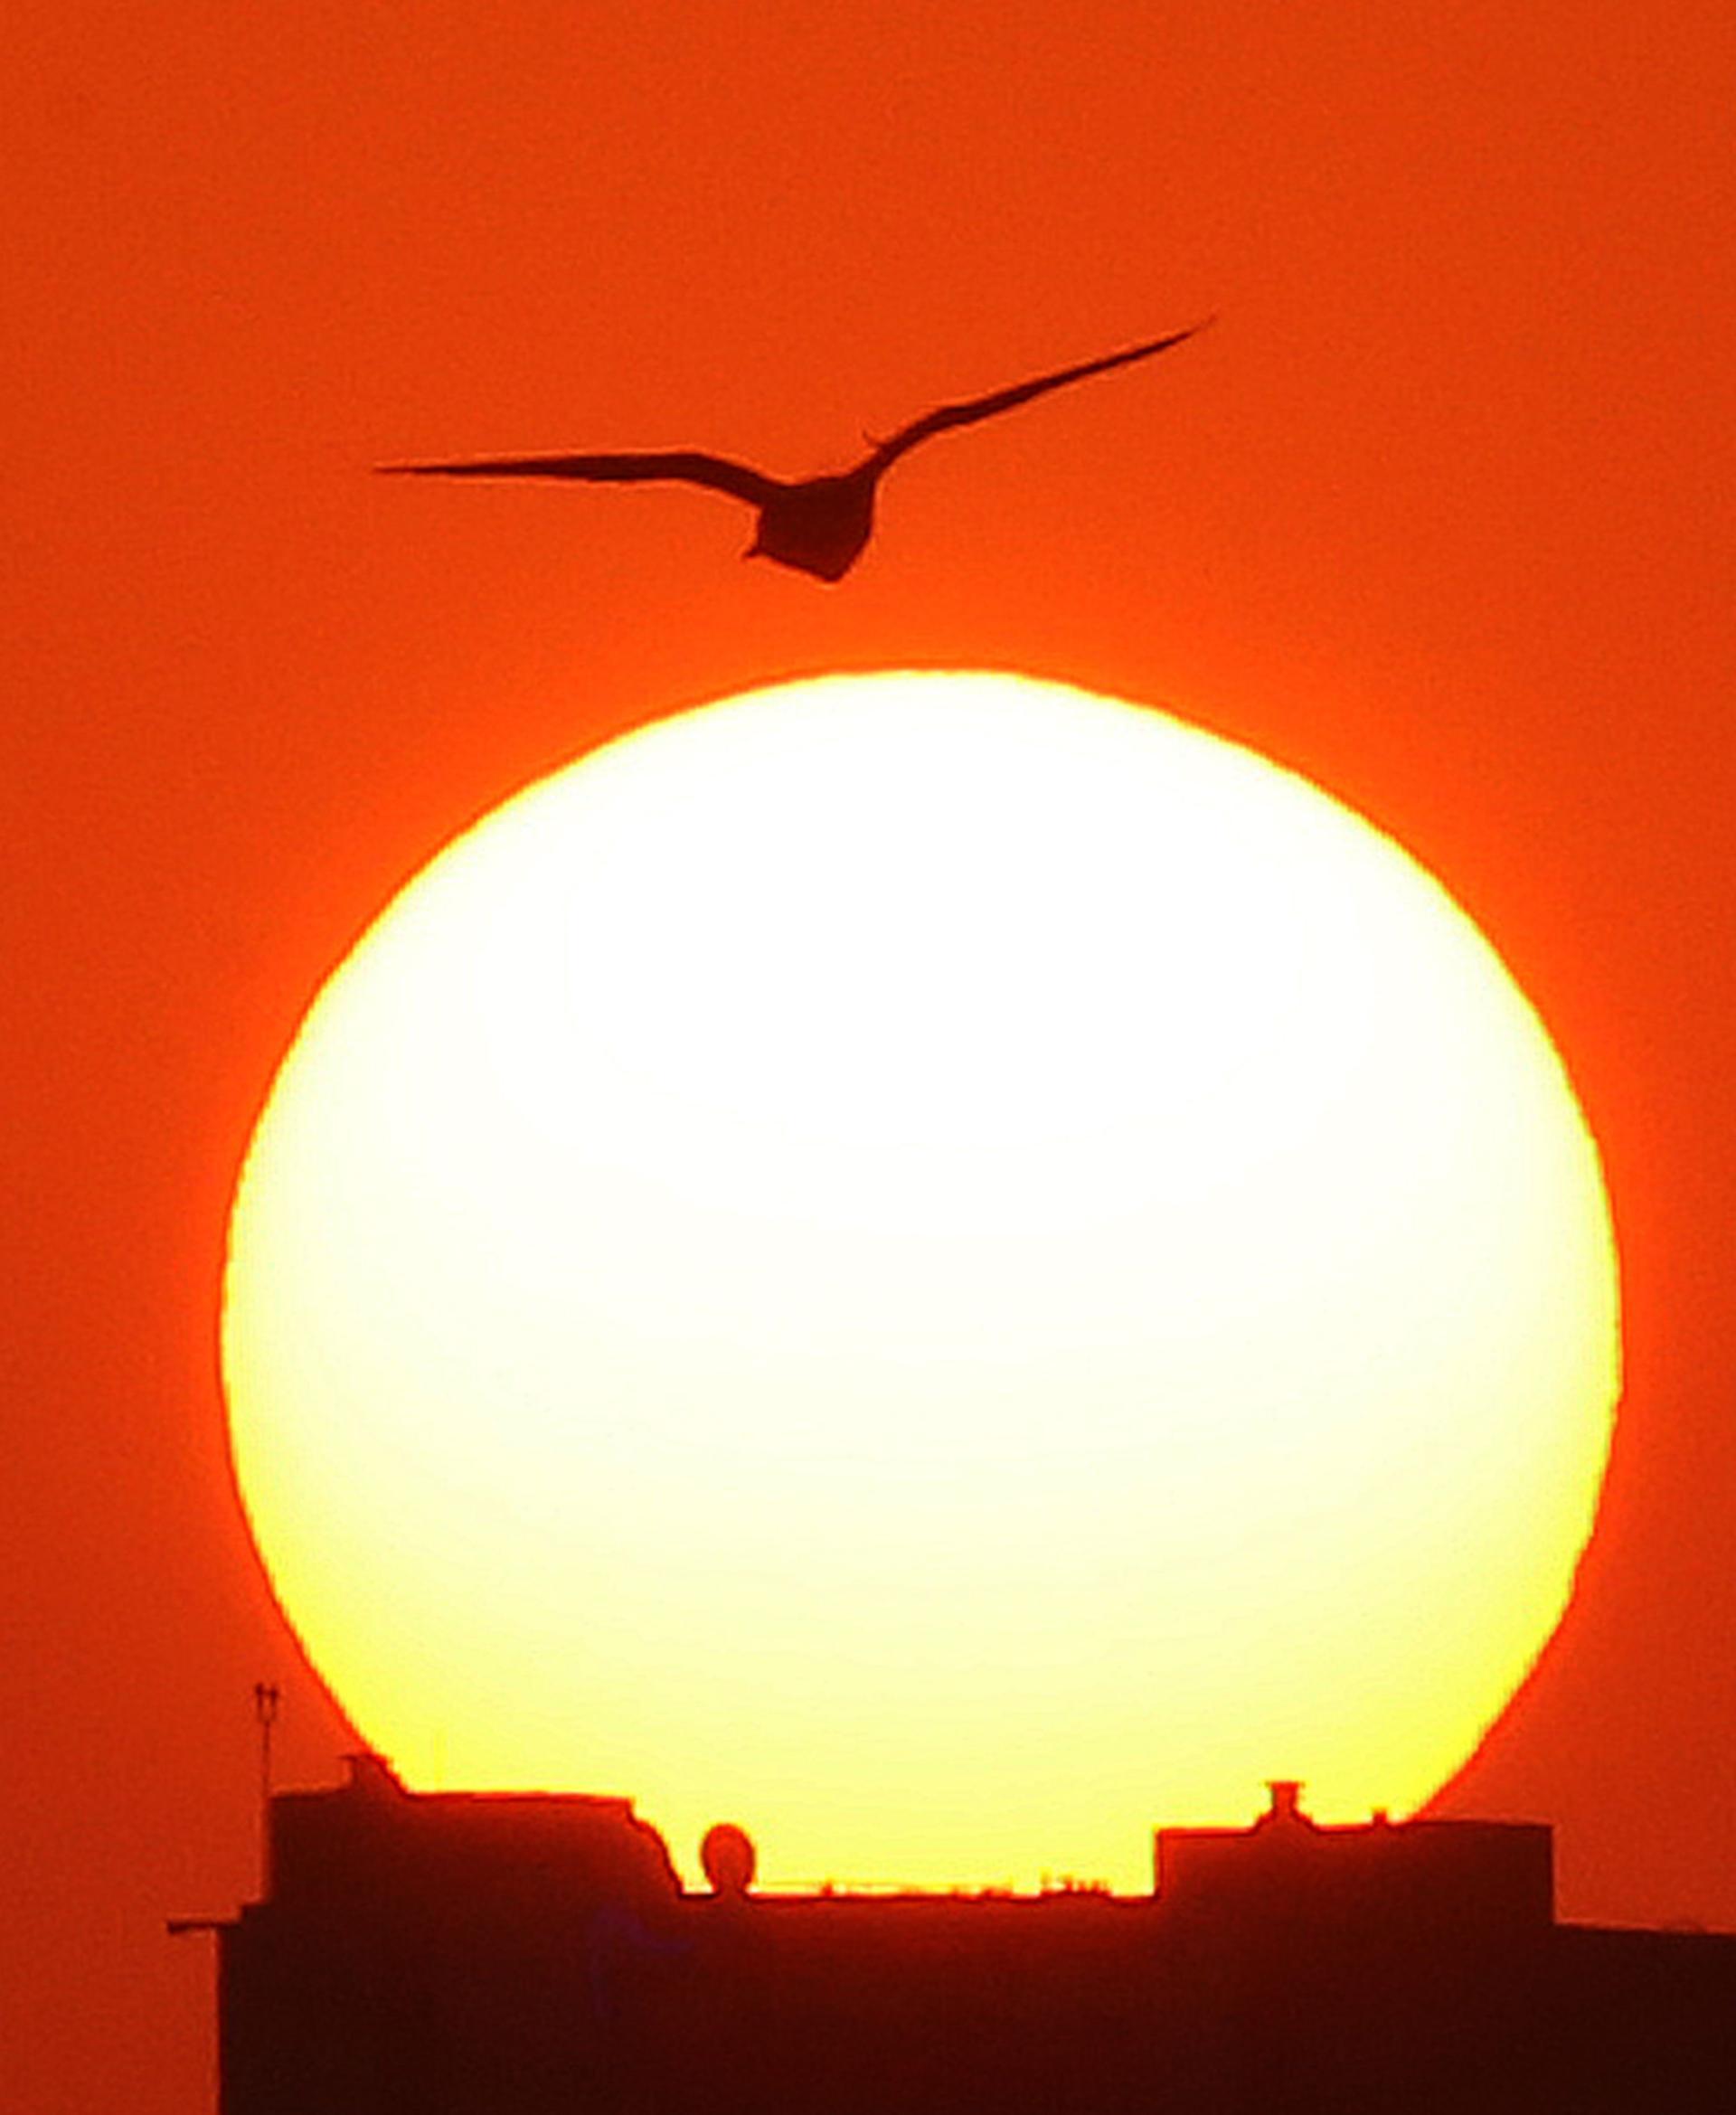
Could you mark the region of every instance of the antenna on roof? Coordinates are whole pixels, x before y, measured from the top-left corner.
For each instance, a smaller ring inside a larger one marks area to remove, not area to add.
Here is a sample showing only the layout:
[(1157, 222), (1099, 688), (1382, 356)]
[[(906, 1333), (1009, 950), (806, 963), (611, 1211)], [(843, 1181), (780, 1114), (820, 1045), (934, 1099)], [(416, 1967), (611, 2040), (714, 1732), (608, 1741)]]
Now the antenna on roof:
[(281, 1698), (278, 1685), (259, 1680), (254, 1684), (252, 1692), (255, 1719), (259, 1730), (259, 1790), (261, 1900), (270, 1899), (272, 1880), (270, 1853), (270, 1803), (272, 1793), (272, 1730), (279, 1712)]

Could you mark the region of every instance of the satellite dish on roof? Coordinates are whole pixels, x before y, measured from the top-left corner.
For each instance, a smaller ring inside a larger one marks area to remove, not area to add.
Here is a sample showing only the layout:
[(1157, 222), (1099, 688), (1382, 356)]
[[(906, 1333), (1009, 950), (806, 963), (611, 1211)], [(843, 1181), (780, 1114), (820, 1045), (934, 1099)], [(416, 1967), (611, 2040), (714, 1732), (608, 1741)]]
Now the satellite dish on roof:
[(753, 1881), (758, 1857), (752, 1838), (739, 1825), (719, 1823), (707, 1831), (701, 1846), (701, 1865), (716, 1897), (739, 1898), (745, 1896)]

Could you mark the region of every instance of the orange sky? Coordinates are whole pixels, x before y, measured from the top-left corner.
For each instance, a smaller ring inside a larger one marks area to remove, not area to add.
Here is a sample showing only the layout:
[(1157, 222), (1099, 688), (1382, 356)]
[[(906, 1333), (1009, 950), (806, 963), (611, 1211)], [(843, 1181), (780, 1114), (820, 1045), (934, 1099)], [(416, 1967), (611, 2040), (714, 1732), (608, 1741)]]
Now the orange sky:
[[(1630, 1387), (1600, 1530), (1567, 1628), (1448, 1805), (1555, 1820), (1569, 1914), (1736, 1924), (1728, 1752), (1736, 1723), (1736, 1434), (1727, 1407), (1736, 1289), (1722, 1251), (1736, 1207), (1730, 728), (1732, 24), (1706, 4), (1648, 23), (1630, 4), (1282, 6), (896, 0), (851, 14), (776, 0), (483, 6), (85, 9), (21, 0), (4, 31), (4, 713), (11, 1370), (0, 1774), (8, 1912), (0, 1940), (0, 2062), (18, 2115), (123, 2103), (146, 2115), (203, 2105), (210, 2067), (206, 1942), (162, 1939), (163, 1913), (229, 1908), (250, 1883), (250, 1682), (283, 1679), (285, 1771), (316, 1780), (347, 1738), (277, 1621), (231, 1497), (214, 1372), (214, 1306), (228, 1190), (269, 1073), (317, 984), (405, 876), (466, 821), (603, 733), (743, 684), (834, 666), (992, 662), (1165, 702), (1308, 773), (1404, 840), (1483, 923), (1552, 1027), (1605, 1149), (1626, 1264)], [(1175, 326), (1215, 307), (1223, 322), (1197, 345), (921, 452), (888, 485), (878, 543), (839, 590), (737, 561), (746, 519), (703, 494), (401, 486), (364, 475), (376, 458), (573, 446), (703, 442), (801, 472), (926, 406)]]

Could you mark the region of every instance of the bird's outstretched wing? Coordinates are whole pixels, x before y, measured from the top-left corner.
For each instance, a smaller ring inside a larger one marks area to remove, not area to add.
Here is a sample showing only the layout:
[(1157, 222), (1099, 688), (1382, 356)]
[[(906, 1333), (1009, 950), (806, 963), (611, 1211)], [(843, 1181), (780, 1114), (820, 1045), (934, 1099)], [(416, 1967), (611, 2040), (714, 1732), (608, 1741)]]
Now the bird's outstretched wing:
[(1060, 370), (977, 398), (935, 409), (901, 429), (876, 448), (873, 458), (883, 469), (913, 447), (940, 432), (995, 416), (1051, 391), (1152, 356), (1196, 335), (1211, 318), (1204, 322), (1137, 345)]
[(536, 477), (601, 482), (684, 481), (720, 491), (760, 507), (784, 487), (780, 482), (749, 467), (703, 452), (675, 450), (605, 454), (568, 454), (376, 466), (382, 475), (494, 477)]

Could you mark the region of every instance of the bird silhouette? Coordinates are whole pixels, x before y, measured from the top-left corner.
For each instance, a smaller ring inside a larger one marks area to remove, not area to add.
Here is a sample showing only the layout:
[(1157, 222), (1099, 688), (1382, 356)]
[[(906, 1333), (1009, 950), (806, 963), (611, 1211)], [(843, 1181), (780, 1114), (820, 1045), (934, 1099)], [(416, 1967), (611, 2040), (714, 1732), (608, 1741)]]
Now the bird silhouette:
[(743, 501), (758, 511), (756, 534), (743, 557), (762, 556), (833, 584), (843, 579), (857, 561), (872, 534), (877, 487), (888, 470), (911, 448), (940, 433), (999, 415), (1047, 392), (1154, 355), (1187, 340), (1205, 326), (1197, 324), (1170, 335), (1051, 373), (982, 396), (933, 409), (873, 445), (865, 458), (846, 471), (796, 480), (778, 478), (725, 458), (697, 450), (572, 453), (380, 466), (381, 474), (414, 477), (549, 478), (608, 483), (675, 481), (694, 484)]

